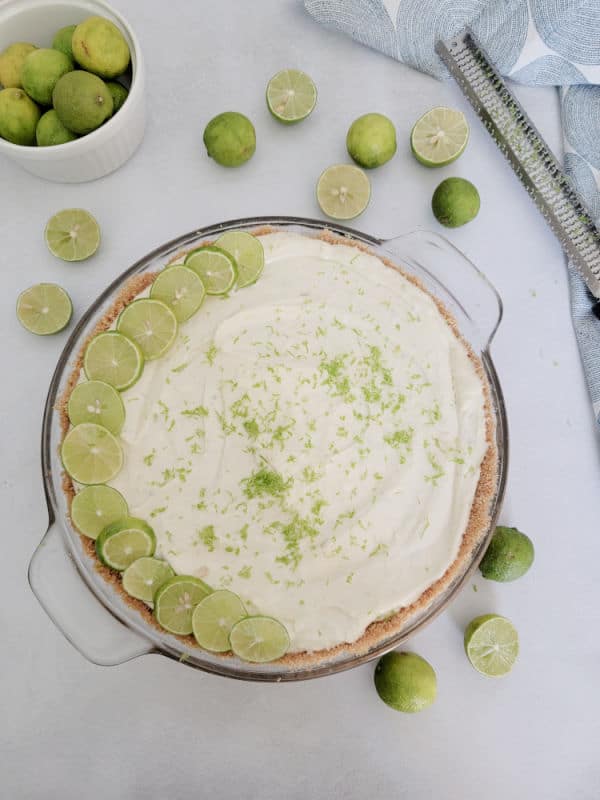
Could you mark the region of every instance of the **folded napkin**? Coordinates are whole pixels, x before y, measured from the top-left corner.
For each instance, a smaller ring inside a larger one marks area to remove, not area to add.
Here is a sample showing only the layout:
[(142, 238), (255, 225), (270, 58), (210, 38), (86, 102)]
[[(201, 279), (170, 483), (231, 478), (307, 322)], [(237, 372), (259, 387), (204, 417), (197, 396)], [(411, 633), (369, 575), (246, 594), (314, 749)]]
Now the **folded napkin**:
[[(355, 39), (409, 65), (439, 78), (449, 77), (446, 69), (434, 51), (436, 40), (450, 38), (468, 24), (503, 75), (527, 85), (554, 85), (560, 87), (564, 145), (564, 168), (597, 222), (600, 222), (600, 84), (600, 62), (600, 0), (304, 0), (305, 7), (313, 17), (332, 28), (347, 33)], [(591, 296), (577, 272), (569, 264), (569, 279), (573, 322), (591, 395), (596, 420), (600, 425), (600, 320), (593, 315)]]

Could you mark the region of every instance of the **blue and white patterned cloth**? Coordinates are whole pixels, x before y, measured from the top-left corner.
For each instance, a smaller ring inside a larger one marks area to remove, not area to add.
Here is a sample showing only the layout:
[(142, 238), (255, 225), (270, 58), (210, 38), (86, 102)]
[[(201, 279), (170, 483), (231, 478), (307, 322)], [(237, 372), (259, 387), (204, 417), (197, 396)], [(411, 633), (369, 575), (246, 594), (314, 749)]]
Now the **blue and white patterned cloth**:
[[(348, 34), (361, 43), (375, 48), (396, 59), (439, 78), (447, 78), (447, 71), (433, 50), (436, 40), (449, 38), (468, 24), (501, 72), (515, 81), (530, 85), (554, 85), (560, 87), (565, 156), (564, 166), (573, 183), (586, 202), (596, 221), (600, 222), (600, 0), (304, 0), (305, 7), (318, 21)], [(569, 276), (573, 322), (591, 395), (596, 420), (600, 425), (600, 322), (591, 311), (591, 297), (579, 275), (569, 266)]]

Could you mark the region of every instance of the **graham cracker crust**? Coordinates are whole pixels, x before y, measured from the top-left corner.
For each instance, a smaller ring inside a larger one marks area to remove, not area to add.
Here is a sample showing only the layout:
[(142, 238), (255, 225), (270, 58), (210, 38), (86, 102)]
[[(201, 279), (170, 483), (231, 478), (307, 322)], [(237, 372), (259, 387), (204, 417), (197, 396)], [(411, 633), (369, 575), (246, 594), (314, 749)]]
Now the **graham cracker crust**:
[[(426, 289), (419, 279), (403, 271), (398, 265), (374, 252), (366, 245), (350, 238), (341, 237), (325, 230), (314, 237), (333, 245), (341, 244), (354, 247), (376, 257), (430, 297), (454, 334), (465, 349), (483, 386), (485, 410), (487, 449), (480, 468), (480, 475), (466, 528), (463, 534), (458, 554), (442, 576), (430, 586), (410, 605), (402, 608), (388, 618), (371, 623), (356, 641), (321, 650), (290, 653), (273, 663), (288, 667), (292, 670), (322, 666), (338, 656), (362, 656), (386, 640), (401, 633), (413, 619), (423, 612), (467, 570), (471, 563), (473, 553), (485, 537), (491, 521), (490, 512), (498, 481), (498, 454), (496, 445), (490, 386), (482, 363), (460, 332), (455, 319), (440, 301)], [(103, 316), (83, 344), (74, 363), (64, 391), (57, 404), (63, 439), (70, 426), (67, 408), (70, 395), (78, 381), (83, 367), (83, 356), (89, 342), (96, 334), (108, 329), (125, 307), (151, 284), (158, 272), (134, 276), (126, 282), (110, 308)], [(159, 631), (165, 633), (146, 604), (128, 595), (122, 587), (121, 574), (103, 565), (96, 556), (95, 541), (79, 533), (83, 549), (92, 561), (95, 571), (118, 592), (127, 605), (136, 610), (147, 623)], [(68, 503), (69, 515), (75, 488), (69, 475), (64, 471), (62, 484)], [(187, 646), (201, 650), (192, 635), (175, 637)], [(279, 232), (277, 228), (265, 226), (252, 231), (253, 235), (258, 236)], [(172, 264), (187, 253), (184, 249), (172, 257), (167, 264)], [(224, 654), (215, 654), (225, 659), (232, 658), (231, 652)], [(209, 239), (203, 244), (213, 244)]]

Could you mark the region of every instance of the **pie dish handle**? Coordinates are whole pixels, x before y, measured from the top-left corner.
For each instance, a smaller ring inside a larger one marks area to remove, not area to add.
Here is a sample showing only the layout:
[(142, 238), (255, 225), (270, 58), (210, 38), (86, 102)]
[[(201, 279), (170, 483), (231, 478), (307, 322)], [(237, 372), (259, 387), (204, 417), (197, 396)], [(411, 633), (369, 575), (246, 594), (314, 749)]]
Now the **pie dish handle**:
[(106, 610), (87, 587), (66, 547), (58, 523), (52, 522), (32, 557), (28, 572), (28, 579), (32, 590), (42, 607), (56, 626), (70, 643), (89, 661), (100, 666), (114, 666), (149, 653), (153, 650), (152, 644), (127, 628)]
[(501, 321), (503, 312), (502, 300), (494, 286), (480, 269), (444, 236), (424, 229), (417, 229), (407, 233), (381, 241), (381, 246), (388, 250), (403, 263), (417, 267), (418, 274), (433, 292), (453, 314), (458, 322), (468, 326), (468, 338), (471, 344), (476, 344), (481, 352), (487, 351)]

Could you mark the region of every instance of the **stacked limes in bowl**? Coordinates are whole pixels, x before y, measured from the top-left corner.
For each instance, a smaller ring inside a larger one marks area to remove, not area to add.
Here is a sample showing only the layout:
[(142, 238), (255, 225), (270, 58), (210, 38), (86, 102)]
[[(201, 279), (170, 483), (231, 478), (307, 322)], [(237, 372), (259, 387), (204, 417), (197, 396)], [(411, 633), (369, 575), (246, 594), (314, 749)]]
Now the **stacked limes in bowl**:
[(128, 90), (122, 81), (130, 65), (130, 49), (120, 29), (105, 17), (93, 16), (76, 25), (67, 26), (56, 31), (51, 48), (39, 48), (28, 42), (11, 43), (0, 55), (0, 137), (17, 145), (30, 146), (52, 146), (67, 143), (94, 131), (118, 111), (127, 98)]

